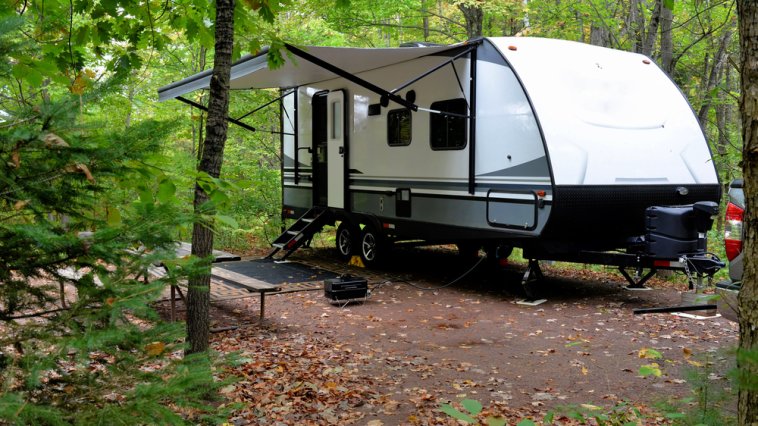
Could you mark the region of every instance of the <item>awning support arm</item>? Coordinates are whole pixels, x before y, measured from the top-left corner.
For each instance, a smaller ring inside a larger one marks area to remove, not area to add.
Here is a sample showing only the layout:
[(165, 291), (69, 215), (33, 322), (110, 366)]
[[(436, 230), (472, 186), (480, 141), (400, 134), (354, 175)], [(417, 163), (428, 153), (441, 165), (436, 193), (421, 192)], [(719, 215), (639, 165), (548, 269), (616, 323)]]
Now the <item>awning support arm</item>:
[(471, 45), (461, 52), (455, 56), (448, 60), (434, 67), (412, 79), (389, 92), (394, 94), (407, 87), (426, 77), (449, 64), (451, 64), (458, 59), (466, 55), (470, 52), (476, 48), (479, 43)]
[(430, 109), (428, 108), (418, 107), (418, 111), (429, 112), (427, 113), (433, 114), (437, 114), (445, 116), (455, 117), (459, 118), (468, 119), (472, 117), (474, 115), (467, 115), (444, 111)]
[(408, 101), (397, 95), (379, 87), (351, 73), (310, 54), (292, 45), (285, 43), (285, 48), (295, 55), (339, 76), (344, 78), (379, 95), (399, 104), (414, 111), (418, 111), (418, 106), (413, 103)]
[[(175, 99), (192, 106), (207, 112), (208, 108), (198, 103), (185, 98), (178, 95)], [(226, 120), (230, 122), (246, 129), (255, 133), (256, 129), (255, 128), (244, 123), (236, 119), (226, 116)]]
[(238, 118), (237, 119), (237, 120), (241, 120), (249, 116), (270, 105), (278, 101), (291, 94), (293, 92), (288, 92), (276, 98), (243, 115)]
[(467, 108), (470, 112), (471, 110), (470, 104), (469, 102), (466, 98), (465, 96), (465, 92), (462, 85), (460, 77), (454, 64), (450, 63), (451, 66), (460, 90), (462, 96), (464, 100), (467, 104)]

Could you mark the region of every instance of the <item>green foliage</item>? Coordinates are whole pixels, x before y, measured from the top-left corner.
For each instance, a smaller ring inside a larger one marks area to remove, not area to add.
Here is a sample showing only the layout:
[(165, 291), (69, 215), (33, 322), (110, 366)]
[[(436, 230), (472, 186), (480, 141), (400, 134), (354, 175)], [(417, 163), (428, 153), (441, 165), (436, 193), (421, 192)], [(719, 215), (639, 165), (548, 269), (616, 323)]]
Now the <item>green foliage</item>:
[[(469, 413), (467, 414), (462, 412), (452, 406), (452, 405), (444, 403), (440, 405), (440, 409), (442, 412), (455, 419), (467, 423), (478, 423), (476, 417), (482, 412), (483, 408), (482, 404), (479, 401), (471, 399), (465, 399), (460, 402), (460, 405)], [(506, 420), (501, 417), (488, 416), (484, 421), (484, 424), (491, 426), (502, 426), (506, 424)], [(529, 423), (523, 423), (525, 420), (518, 424), (521, 425), (526, 425)]]
[(758, 390), (758, 377), (753, 373), (756, 369), (758, 364), (758, 350), (755, 349), (749, 350), (742, 348), (738, 348), (736, 356), (737, 366), (731, 376), (736, 385), (739, 389), (754, 392)]
[[(558, 410), (564, 416), (582, 424), (591, 423), (600, 425), (629, 426), (641, 424), (647, 417), (635, 407), (622, 401), (614, 406), (609, 408), (586, 404), (565, 406)], [(481, 403), (475, 400), (467, 399), (459, 403), (468, 413), (463, 412), (448, 404), (441, 404), (440, 411), (455, 419), (468, 424), (478, 424), (477, 416), (482, 413), (483, 409)], [(502, 417), (489, 416), (483, 421), (486, 426), (501, 426), (506, 424), (506, 419)], [(550, 411), (542, 417), (541, 424), (553, 424), (556, 412)], [(537, 425), (536, 421), (530, 418), (522, 418), (515, 426), (532, 426)], [(666, 416), (671, 419), (677, 416), (671, 417)]]
[(638, 374), (642, 376), (647, 376), (662, 377), (662, 371), (659, 364), (655, 363), (652, 363), (643, 365), (639, 368)]
[[(176, 133), (179, 121), (142, 119), (135, 123), (114, 118), (130, 117), (131, 105), (125, 115), (114, 114), (108, 103), (123, 97), (124, 83), (142, 60), (140, 48), (158, 45), (159, 39), (150, 37), (151, 4), (123, 1), (79, 2), (70, 10), (71, 3), (51, 1), (18, 4), (19, 10), (0, 6), (0, 50), (0, 160), (0, 423), (22, 424), (144, 424), (146, 420), (163, 424), (180, 424), (222, 420), (227, 412), (211, 405), (224, 381), (215, 379), (220, 359), (181, 358), (183, 326), (162, 323), (152, 306), (167, 287), (205, 267), (199, 259), (176, 259), (173, 245), (178, 234), (195, 220), (179, 189), (183, 181), (165, 167), (169, 162), (163, 145)], [(140, 278), (153, 264), (164, 263), (170, 273), (147, 284)], [(85, 72), (96, 64), (105, 70), (101, 76)], [(207, 180), (208, 188), (224, 187), (226, 183)], [(211, 202), (224, 206), (223, 195), (215, 195)], [(62, 306), (59, 288), (66, 290), (66, 306)], [(97, 59), (106, 53), (113, 60)], [(122, 19), (128, 13), (136, 19)]]
[[(463, 421), (467, 423), (476, 423), (476, 419), (471, 416), (460, 411), (453, 407), (449, 404), (442, 404), (439, 409), (444, 413), (458, 420)], [(478, 414), (478, 410), (476, 413), (470, 413), (474, 415)], [(463, 400), (466, 401), (472, 401), (470, 400)]]
[[(687, 381), (690, 385), (692, 396), (679, 399), (672, 399), (657, 405), (659, 409), (674, 425), (694, 425), (698, 424), (713, 425), (733, 425), (737, 423), (734, 409), (736, 402), (739, 379), (734, 373), (729, 380), (720, 376), (718, 370), (730, 368), (729, 364), (720, 366), (716, 369), (719, 359), (733, 359), (731, 354), (717, 354), (715, 359), (713, 354), (707, 353), (697, 357), (700, 361), (688, 360), (690, 367), (685, 373)], [(736, 373), (740, 370), (732, 370)]]

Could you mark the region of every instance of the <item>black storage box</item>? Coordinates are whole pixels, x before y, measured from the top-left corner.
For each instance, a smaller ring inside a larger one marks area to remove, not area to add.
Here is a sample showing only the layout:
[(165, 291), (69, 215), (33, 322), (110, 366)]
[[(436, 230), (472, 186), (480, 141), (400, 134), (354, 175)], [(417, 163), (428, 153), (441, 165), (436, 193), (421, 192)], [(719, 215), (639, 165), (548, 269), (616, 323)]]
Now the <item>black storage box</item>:
[(346, 276), (342, 276), (334, 279), (328, 279), (324, 281), (324, 294), (326, 298), (335, 301), (342, 301), (354, 299), (359, 299), (367, 297), (368, 288), (366, 279), (358, 277)]
[(691, 205), (684, 206), (657, 206), (646, 208), (646, 239), (648, 247), (647, 251), (649, 255), (662, 258), (675, 258), (683, 254), (690, 254), (698, 252), (698, 233), (695, 226), (693, 209)]

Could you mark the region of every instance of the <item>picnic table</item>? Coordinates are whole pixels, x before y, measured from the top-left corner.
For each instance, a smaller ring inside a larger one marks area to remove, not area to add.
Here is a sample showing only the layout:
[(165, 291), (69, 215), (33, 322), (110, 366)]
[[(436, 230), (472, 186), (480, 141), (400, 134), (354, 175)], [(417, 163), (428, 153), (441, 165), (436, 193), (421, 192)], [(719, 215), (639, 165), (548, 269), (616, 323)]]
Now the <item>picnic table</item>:
[[(259, 318), (263, 321), (265, 314), (265, 294), (281, 290), (279, 286), (273, 285), (245, 275), (218, 267), (211, 267), (212, 286), (214, 278), (252, 293), (258, 293), (260, 297), (260, 309)], [(170, 315), (171, 321), (175, 318), (177, 294), (182, 301), (186, 302), (182, 289), (177, 285), (171, 285), (170, 292), (170, 300), (171, 306)], [(240, 256), (220, 250), (213, 250), (213, 254), (214, 258), (213, 263), (217, 263), (241, 260)], [(176, 248), (176, 257), (183, 257), (191, 254), (191, 244), (184, 242), (178, 242)], [(163, 277), (166, 273), (166, 268), (162, 265), (158, 265), (150, 268), (151, 275), (158, 277)]]

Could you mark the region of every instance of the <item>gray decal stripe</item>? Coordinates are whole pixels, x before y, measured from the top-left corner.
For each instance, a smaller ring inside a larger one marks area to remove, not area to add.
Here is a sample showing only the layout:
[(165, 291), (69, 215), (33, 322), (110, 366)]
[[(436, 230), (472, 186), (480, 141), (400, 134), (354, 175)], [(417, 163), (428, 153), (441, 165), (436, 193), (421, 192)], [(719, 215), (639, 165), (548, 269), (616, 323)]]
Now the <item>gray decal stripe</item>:
[[(425, 189), (448, 190), (454, 191), (457, 190), (468, 190), (468, 182), (460, 182), (440, 181), (436, 182), (407, 180), (406, 181), (375, 179), (350, 179), (350, 185), (369, 187)], [(551, 185), (540, 182), (529, 183), (528, 181), (522, 184), (499, 184), (489, 183), (485, 184), (477, 183), (477, 189), (484, 190), (490, 189), (517, 190), (552, 190)]]
[[(536, 203), (532, 200), (508, 199), (495, 199), (478, 196), (465, 196), (430, 194), (424, 194), (412, 193), (412, 198), (421, 198), (447, 200), (457, 200), (470, 201), (498, 203), (525, 204), (533, 205)], [(388, 195), (386, 191), (356, 190), (352, 190), (351, 193), (356, 194), (371, 194), (387, 196)], [(552, 205), (552, 200), (548, 199), (543, 200), (544, 205)]]
[(480, 177), (496, 176), (500, 177), (517, 176), (540, 177), (545, 177), (549, 178), (550, 174), (547, 162), (547, 158), (544, 156), (512, 167), (510, 167), (477, 176)]

